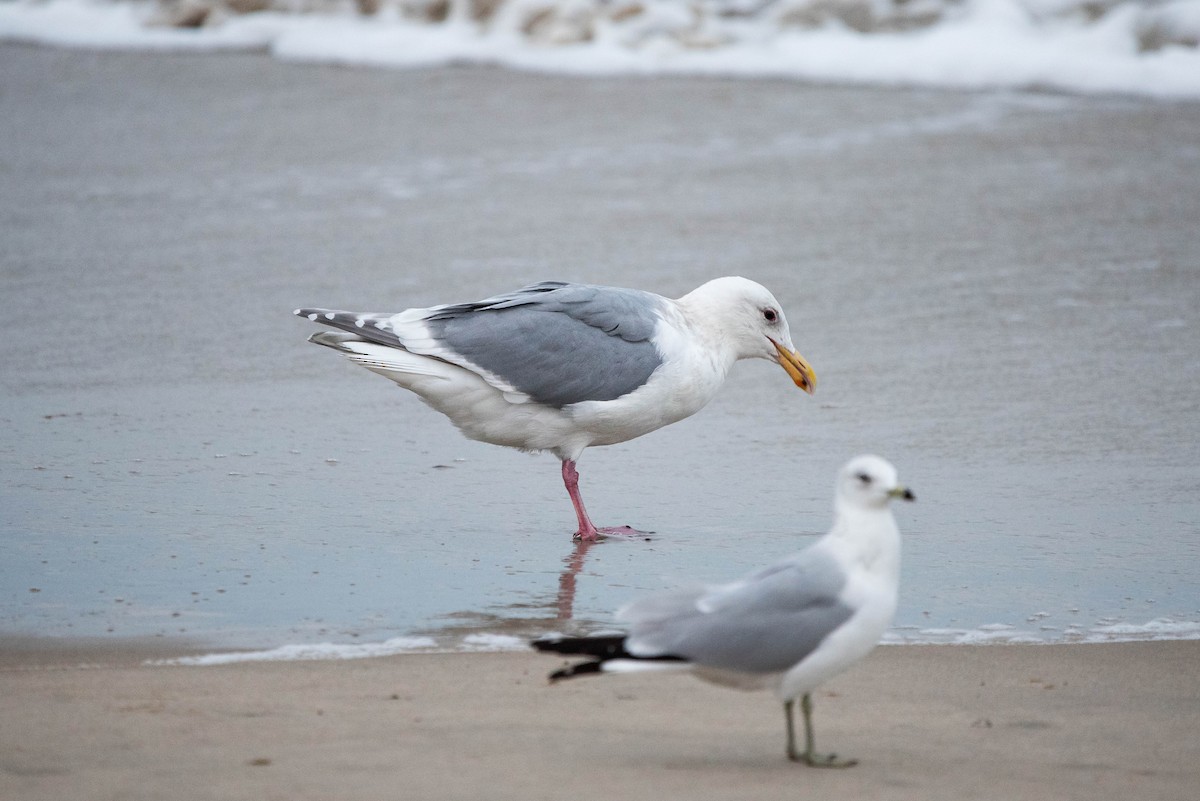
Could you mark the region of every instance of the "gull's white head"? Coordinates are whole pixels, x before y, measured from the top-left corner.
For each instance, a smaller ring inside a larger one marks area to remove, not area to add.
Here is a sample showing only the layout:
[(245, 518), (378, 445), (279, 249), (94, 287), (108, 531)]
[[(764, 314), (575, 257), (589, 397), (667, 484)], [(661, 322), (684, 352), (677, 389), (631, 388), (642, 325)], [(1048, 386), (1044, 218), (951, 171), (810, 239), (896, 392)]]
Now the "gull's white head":
[(733, 348), (737, 358), (760, 358), (774, 361), (782, 366), (798, 387), (811, 394), (817, 385), (815, 371), (796, 350), (791, 340), (788, 324), (781, 306), (771, 292), (756, 282), (740, 277), (722, 277), (707, 282), (679, 300), (681, 306), (692, 311), (697, 317), (719, 331), (723, 340)]
[(838, 503), (857, 508), (884, 508), (894, 498), (912, 501), (916, 499), (911, 491), (899, 483), (897, 471), (893, 465), (883, 458), (872, 455), (863, 455), (853, 459), (842, 468), (838, 475), (836, 490)]

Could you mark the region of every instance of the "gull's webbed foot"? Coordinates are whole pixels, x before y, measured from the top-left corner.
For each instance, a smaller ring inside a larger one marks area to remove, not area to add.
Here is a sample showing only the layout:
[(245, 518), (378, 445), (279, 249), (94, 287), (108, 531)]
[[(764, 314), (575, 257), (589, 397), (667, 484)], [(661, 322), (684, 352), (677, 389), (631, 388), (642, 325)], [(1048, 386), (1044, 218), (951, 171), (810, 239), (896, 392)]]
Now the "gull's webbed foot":
[(803, 717), (805, 736), (805, 748), (802, 752), (797, 749), (793, 718), (794, 701), (789, 699), (784, 705), (787, 741), (786, 750), (787, 757), (792, 761), (819, 768), (848, 768), (857, 764), (857, 759), (841, 759), (835, 754), (820, 754), (815, 751), (815, 740), (812, 723), (812, 700), (810, 694), (803, 694), (800, 704)]
[(573, 536), (574, 541), (595, 541), (609, 537), (629, 539), (643, 537), (651, 533), (639, 530), (626, 525), (613, 527), (591, 527), (587, 529), (577, 530)]
[(858, 764), (858, 759), (841, 759), (835, 754), (830, 754), (806, 753), (789, 754), (789, 760), (800, 762), (811, 767), (822, 768), (849, 768)]

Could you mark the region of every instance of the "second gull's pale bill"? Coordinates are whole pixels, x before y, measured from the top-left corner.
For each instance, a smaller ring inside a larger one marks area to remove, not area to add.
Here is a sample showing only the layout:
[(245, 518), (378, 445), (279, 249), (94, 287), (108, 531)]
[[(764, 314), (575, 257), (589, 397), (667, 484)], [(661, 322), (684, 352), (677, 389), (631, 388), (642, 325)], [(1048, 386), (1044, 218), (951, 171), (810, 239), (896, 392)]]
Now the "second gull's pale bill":
[(770, 291), (743, 277), (714, 278), (676, 301), (641, 290), (547, 281), (479, 301), (384, 313), (349, 312), (315, 308), (296, 309), (295, 314), (342, 331), (313, 334), (309, 341), (338, 350), (353, 361), (409, 389), (446, 416), (470, 439), (531, 451), (551, 451), (562, 460), (562, 476), (577, 515), (576, 539), (594, 540), (606, 534), (636, 532), (628, 527), (600, 528), (591, 522), (579, 492), (576, 462), (586, 447), (624, 442), (696, 413), (714, 397), (736, 360), (765, 358), (779, 363), (798, 386), (811, 394), (817, 385), (814, 370), (795, 349), (782, 308)]

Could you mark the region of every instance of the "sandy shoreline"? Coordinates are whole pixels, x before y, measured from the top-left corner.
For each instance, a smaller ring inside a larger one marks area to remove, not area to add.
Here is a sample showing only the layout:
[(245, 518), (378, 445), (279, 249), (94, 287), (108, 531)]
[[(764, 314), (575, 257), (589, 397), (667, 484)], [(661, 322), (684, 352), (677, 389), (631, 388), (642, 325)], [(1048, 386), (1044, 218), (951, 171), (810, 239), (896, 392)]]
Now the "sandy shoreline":
[[(1200, 783), (1200, 751), (1195, 736), (1200, 688), (1194, 677), (1200, 641), (1061, 646), (905, 646), (880, 648), (862, 665), (827, 685), (817, 699), (818, 745), (860, 758), (860, 766), (848, 771), (817, 771), (790, 764), (782, 756), (782, 716), (770, 695), (730, 692), (683, 677), (610, 677), (549, 687), (543, 678), (557, 660), (533, 653), (409, 655), (358, 661), (263, 663), (208, 668), (152, 667), (132, 663), (130, 657), (152, 655), (122, 645), (53, 652), (6, 648), (0, 670), (0, 796), (11, 799), (522, 798), (777, 798), (789, 792), (809, 797), (948, 799), (981, 798), (1188, 799)], [(90, 667), (74, 667), (84, 651)]]

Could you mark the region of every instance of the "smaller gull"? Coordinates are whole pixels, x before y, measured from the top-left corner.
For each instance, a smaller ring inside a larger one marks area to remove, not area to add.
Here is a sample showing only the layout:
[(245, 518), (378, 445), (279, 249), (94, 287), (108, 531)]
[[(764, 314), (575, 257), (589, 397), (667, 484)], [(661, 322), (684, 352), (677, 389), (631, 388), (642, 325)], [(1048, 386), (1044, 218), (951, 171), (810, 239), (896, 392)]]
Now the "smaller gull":
[[(888, 502), (895, 498), (914, 500), (913, 494), (898, 483), (896, 469), (883, 458), (867, 455), (853, 458), (839, 473), (835, 489), (834, 522), (829, 532), (803, 551), (747, 577), (725, 585), (687, 588), (645, 597), (619, 610), (616, 618), (630, 625), (627, 635), (566, 638), (552, 635), (532, 642), (538, 650), (591, 658), (550, 674), (551, 681), (606, 672), (686, 670), (709, 682), (741, 689), (773, 688), (784, 707), (788, 758), (818, 767), (849, 767), (857, 762), (816, 753), (811, 716), (813, 691), (824, 682), (862, 659), (873, 649), (893, 618), (897, 605), (901, 538)], [(793, 709), (799, 698), (805, 730), (805, 750), (797, 751)]]
[(341, 331), (313, 334), (309, 341), (337, 350), (356, 363), (407, 388), (450, 419), (468, 438), (527, 451), (552, 451), (562, 462), (562, 476), (577, 516), (576, 539), (593, 540), (610, 533), (636, 533), (627, 527), (597, 528), (588, 517), (579, 490), (576, 462), (586, 447), (624, 442), (695, 414), (715, 396), (736, 360), (764, 358), (779, 363), (798, 386), (810, 394), (816, 386), (815, 372), (794, 347), (780, 303), (763, 286), (741, 277), (713, 279), (676, 301), (639, 290), (548, 281), (475, 302), (411, 309), (397, 313), (362, 313), (313, 308), (296, 309), (295, 314)]

